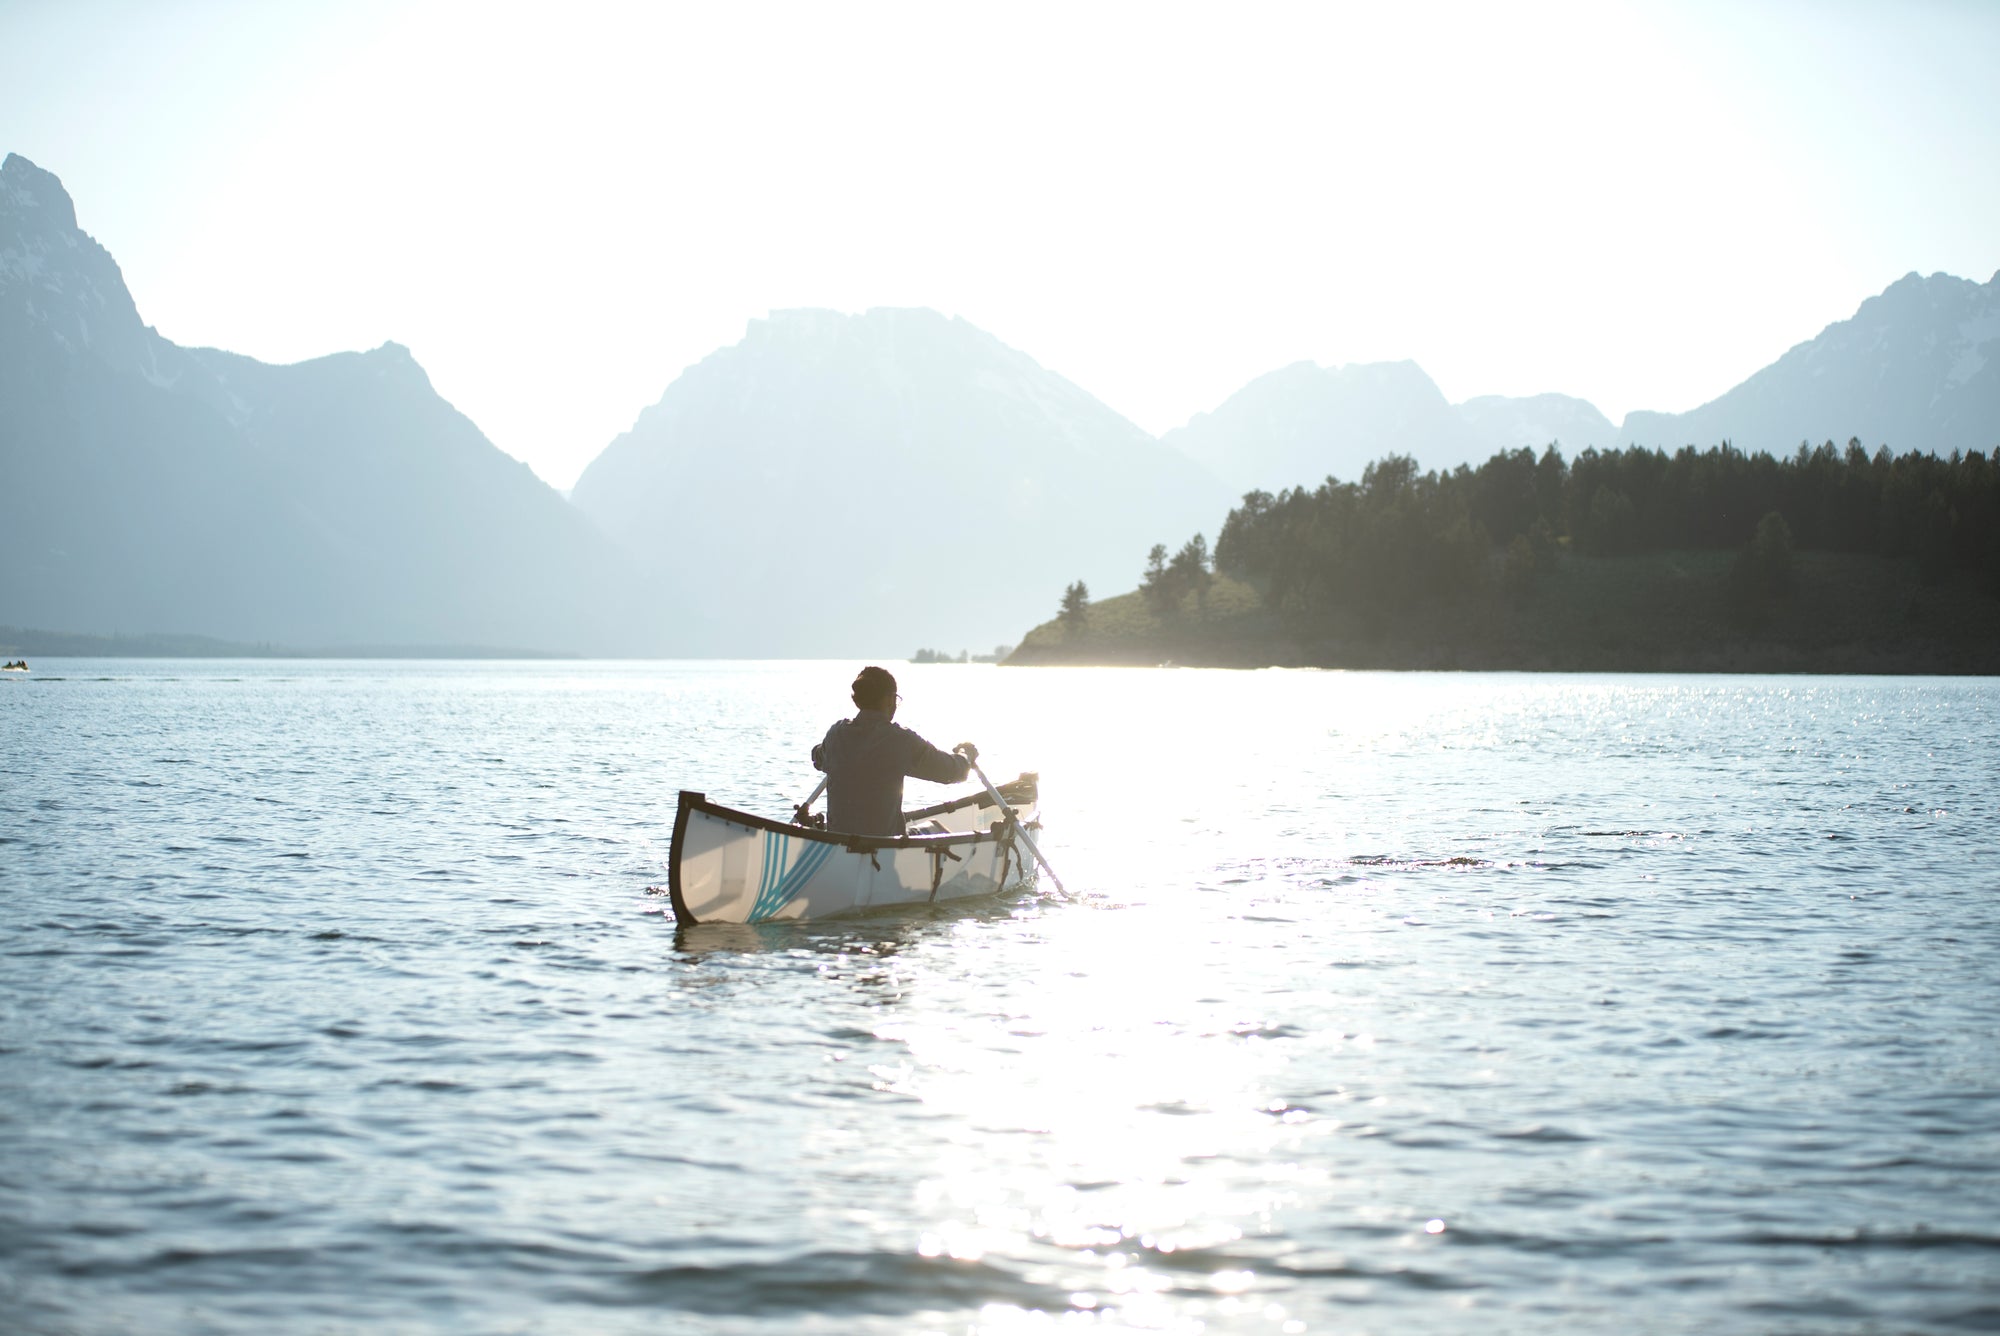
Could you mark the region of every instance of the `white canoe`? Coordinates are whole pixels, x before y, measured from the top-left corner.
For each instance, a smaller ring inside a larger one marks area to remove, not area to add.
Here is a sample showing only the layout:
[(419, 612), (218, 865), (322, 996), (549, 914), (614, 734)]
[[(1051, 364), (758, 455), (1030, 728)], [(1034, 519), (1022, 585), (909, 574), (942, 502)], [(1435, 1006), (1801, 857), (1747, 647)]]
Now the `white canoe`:
[[(1034, 858), (984, 791), (905, 815), (907, 834), (899, 838), (860, 837), (757, 816), (712, 803), (701, 792), (680, 792), (670, 854), (669, 893), (678, 923), (747, 923), (818, 918), (874, 907), (943, 902), (1025, 887), (1035, 878)], [(1034, 776), (1024, 775), (1001, 789), (1030, 833), (1038, 829)]]

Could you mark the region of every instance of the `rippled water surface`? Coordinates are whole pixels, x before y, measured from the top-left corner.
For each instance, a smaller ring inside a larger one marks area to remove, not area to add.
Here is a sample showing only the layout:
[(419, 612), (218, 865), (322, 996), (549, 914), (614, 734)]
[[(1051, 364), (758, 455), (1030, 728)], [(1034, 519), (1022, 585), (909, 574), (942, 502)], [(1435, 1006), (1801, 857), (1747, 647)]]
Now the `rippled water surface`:
[(677, 789), (778, 816), (812, 786), (806, 749), (844, 708), (849, 663), (499, 665), (44, 660), (0, 688), (0, 1328), (33, 1332), (625, 1331), (1860, 1332), (1995, 1330), (2000, 1318), (2000, 684), (1990, 680), (1585, 677), (905, 668), (903, 719), (942, 745), (973, 738), (994, 778), (1041, 771), (1046, 850), (1069, 890), (813, 925), (677, 930), (658, 895)]

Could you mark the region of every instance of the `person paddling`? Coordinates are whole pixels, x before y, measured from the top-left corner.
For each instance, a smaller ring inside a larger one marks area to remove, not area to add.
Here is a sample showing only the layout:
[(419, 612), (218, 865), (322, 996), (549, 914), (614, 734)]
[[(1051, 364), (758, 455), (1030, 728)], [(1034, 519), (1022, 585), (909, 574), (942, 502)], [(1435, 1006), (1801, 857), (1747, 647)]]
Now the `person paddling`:
[(944, 784), (965, 781), (979, 752), (971, 742), (960, 743), (951, 753), (938, 749), (909, 728), (892, 723), (899, 699), (895, 677), (880, 666), (864, 667), (852, 684), (852, 699), (858, 710), (853, 718), (836, 721), (810, 755), (814, 766), (827, 775), (827, 829), (838, 833), (877, 837), (903, 836), (903, 782), (906, 776)]

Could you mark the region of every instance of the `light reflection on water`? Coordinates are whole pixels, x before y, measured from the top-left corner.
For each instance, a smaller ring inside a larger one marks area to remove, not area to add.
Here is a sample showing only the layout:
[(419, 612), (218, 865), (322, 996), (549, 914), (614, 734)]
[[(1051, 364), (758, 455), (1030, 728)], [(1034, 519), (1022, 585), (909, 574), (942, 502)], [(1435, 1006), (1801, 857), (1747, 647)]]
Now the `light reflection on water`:
[(0, 1299), (33, 1329), (914, 1330), (1038, 1330), (1053, 1323), (1166, 1330), (1949, 1330), (1995, 1311), (2000, 1134), (1994, 815), (2000, 815), (2000, 686), (1980, 682), (903, 668), (904, 720), (943, 745), (974, 738), (993, 777), (1041, 771), (1049, 855), (1072, 891), (824, 924), (673, 930), (658, 896), (675, 789), (777, 815), (812, 787), (804, 751), (842, 707), (854, 664), (359, 665), (55, 664), (0, 692), (16, 783), (0, 800)]

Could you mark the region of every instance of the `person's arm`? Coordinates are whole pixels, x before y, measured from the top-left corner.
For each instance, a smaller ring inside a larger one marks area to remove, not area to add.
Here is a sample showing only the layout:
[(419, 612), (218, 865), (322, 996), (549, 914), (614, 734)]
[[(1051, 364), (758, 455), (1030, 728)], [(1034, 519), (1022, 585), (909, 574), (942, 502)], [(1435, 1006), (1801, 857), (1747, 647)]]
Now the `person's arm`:
[(828, 772), (827, 759), (827, 749), (845, 721), (836, 721), (829, 729), (822, 742), (812, 747), (811, 761), (817, 771)]
[(963, 781), (970, 772), (971, 762), (967, 757), (938, 749), (913, 732), (905, 729), (911, 748), (904, 767), (906, 775), (938, 783), (955, 783)]

